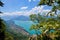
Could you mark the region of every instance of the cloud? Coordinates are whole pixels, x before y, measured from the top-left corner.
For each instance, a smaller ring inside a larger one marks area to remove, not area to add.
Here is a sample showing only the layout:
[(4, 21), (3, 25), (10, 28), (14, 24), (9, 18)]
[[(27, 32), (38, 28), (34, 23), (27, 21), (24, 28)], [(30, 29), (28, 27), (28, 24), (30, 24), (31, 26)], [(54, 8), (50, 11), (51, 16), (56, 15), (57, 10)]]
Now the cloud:
[(30, 2), (31, 2), (31, 0), (27, 0)]
[(34, 1), (34, 2), (37, 1), (41, 1), (39, 0), (28, 0), (29, 2)]
[(44, 6), (39, 6), (37, 7), (32, 8), (32, 10), (30, 10), (29, 14), (32, 14), (30, 13), (35, 14), (41, 13), (39, 14), (44, 15), (45, 15), (51, 10), (47, 9), (48, 10), (44, 9)]
[(19, 9), (27, 9), (29, 7), (26, 6), (24, 6)]
[(28, 15), (40, 13), (38, 12), (41, 12), (44, 7), (45, 6), (37, 6), (31, 9), (31, 10), (27, 12)]
[(1, 14), (0, 15), (3, 16), (18, 16), (19, 15), (28, 16), (32, 14), (36, 14), (40, 13), (41, 15), (45, 15), (46, 13), (50, 11), (51, 10), (42, 9), (45, 7), (43, 6), (36, 6), (30, 10), (21, 11), (17, 12), (13, 12), (9, 13), (9, 12)]

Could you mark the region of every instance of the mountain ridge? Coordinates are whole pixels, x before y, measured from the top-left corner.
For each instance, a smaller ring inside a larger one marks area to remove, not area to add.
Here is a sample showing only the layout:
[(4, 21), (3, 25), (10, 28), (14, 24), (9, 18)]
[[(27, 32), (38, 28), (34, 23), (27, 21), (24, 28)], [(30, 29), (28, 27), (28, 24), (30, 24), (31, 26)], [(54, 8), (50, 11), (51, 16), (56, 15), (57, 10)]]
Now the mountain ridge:
[(19, 26), (13, 23), (15, 22), (11, 21), (6, 21), (6, 26), (7, 24), (6, 30), (14, 33), (15, 32), (16, 33), (20, 33), (24, 35), (29, 35), (29, 34), (26, 30)]
[(22, 15), (18, 16), (2, 16), (0, 17), (6, 21), (11, 20), (16, 20), (25, 21), (29, 21), (30, 20), (29, 16), (25, 16)]

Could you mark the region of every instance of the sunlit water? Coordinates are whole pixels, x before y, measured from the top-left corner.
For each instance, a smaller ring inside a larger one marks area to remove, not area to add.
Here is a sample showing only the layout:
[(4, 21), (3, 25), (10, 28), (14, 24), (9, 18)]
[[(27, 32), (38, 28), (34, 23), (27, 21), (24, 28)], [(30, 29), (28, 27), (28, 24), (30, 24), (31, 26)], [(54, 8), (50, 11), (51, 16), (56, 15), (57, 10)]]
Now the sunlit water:
[(35, 34), (35, 31), (34, 30), (30, 30), (31, 25), (36, 23), (32, 22), (33, 21), (20, 21), (14, 20), (15, 24), (19, 26), (24, 28), (25, 30), (31, 34)]

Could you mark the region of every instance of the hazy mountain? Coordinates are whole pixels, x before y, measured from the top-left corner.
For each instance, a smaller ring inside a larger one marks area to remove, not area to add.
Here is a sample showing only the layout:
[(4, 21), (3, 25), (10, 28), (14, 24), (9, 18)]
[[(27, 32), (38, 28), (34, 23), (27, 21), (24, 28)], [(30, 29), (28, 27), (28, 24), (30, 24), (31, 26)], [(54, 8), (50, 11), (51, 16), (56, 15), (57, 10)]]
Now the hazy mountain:
[(5, 20), (5, 21), (10, 20), (16, 20), (25, 21), (29, 21), (31, 19), (27, 16), (19, 15), (21, 16), (2, 16), (1, 18)]
[(30, 20), (28, 16), (26, 16), (20, 15), (22, 16), (16, 16), (18, 17), (11, 19), (14, 20), (18, 20), (25, 21), (29, 21)]

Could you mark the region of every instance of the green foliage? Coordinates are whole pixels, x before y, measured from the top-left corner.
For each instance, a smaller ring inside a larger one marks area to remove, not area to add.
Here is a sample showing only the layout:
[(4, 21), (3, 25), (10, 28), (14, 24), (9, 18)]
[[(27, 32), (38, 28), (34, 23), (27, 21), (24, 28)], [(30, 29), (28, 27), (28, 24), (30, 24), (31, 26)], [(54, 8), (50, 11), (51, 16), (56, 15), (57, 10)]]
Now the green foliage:
[[(39, 38), (41, 38), (41, 40), (60, 40), (59, 36), (60, 38), (59, 34), (60, 36), (60, 15), (58, 13), (57, 15), (57, 10), (59, 10), (60, 12), (60, 0), (40, 0), (39, 5), (38, 3), (39, 6), (44, 5), (52, 6), (52, 10), (46, 14), (48, 15), (46, 16), (50, 15), (52, 17), (48, 18), (45, 18), (43, 15), (43, 17), (40, 15), (38, 14), (37, 16), (36, 14), (30, 15), (30, 17), (33, 22), (38, 21), (38, 24), (34, 25), (32, 25), (30, 29), (33, 30), (40, 30), (42, 34), (41, 33), (40, 37), (38, 37), (37, 36), (38, 40), (40, 39)], [(54, 32), (53, 33), (49, 31), (54, 30)], [(56, 13), (57, 17), (55, 15)], [(53, 14), (53, 12), (54, 12), (54, 13)], [(46, 34), (47, 34), (47, 35), (46, 36)]]
[[(50, 39), (53, 40), (53, 38), (55, 39), (55, 37), (57, 38), (60, 37), (59, 35), (60, 35), (60, 20), (58, 14), (57, 17), (54, 18), (54, 16), (49, 18), (46, 18), (43, 16), (42, 19), (40, 19), (41, 17), (39, 18), (40, 20), (39, 21), (37, 24), (34, 24), (30, 27), (30, 30), (35, 30), (37, 32), (39, 29), (41, 33), (43, 33), (41, 34), (42, 36), (41, 39), (44, 40), (46, 36), (48, 37), (46, 38), (48, 40)], [(32, 15), (32, 17), (30, 16), (32, 20), (35, 19), (36, 16), (38, 18), (38, 15), (36, 15), (36, 14)], [(51, 35), (57, 35), (57, 37), (56, 36), (54, 37), (54, 36), (52, 38), (50, 37)], [(51, 30), (54, 30), (54, 32), (50, 32)], [(33, 16), (36, 15), (34, 18)], [(42, 34), (44, 34), (45, 36), (42, 35)], [(44, 17), (45, 19), (43, 19)], [(46, 33), (47, 35), (45, 35)], [(33, 19), (32, 18), (33, 17)], [(38, 19), (37, 19), (38, 20)], [(34, 21), (33, 21), (34, 22)], [(38, 34), (38, 33), (37, 34)], [(48, 35), (48, 36), (47, 35)], [(38, 38), (39, 39), (39, 38)], [(56, 40), (57, 40), (57, 39)]]
[(5, 32), (5, 40), (14, 40), (13, 36), (11, 36), (13, 35), (8, 32)]
[(0, 1), (0, 5), (2, 8), (4, 4)]
[(16, 33), (7, 31), (5, 33), (5, 40), (28, 40), (28, 36), (26, 36), (20, 33)]
[(46, 5), (46, 4), (50, 6), (54, 3), (54, 0), (41, 0), (39, 4), (40, 5)]
[(52, 9), (49, 13), (55, 12), (55, 15), (58, 9), (60, 12), (60, 0), (40, 0), (39, 5), (38, 3), (39, 6), (44, 5), (52, 6)]
[(5, 36), (5, 31), (6, 27), (5, 29), (6, 26), (4, 21), (0, 18), (0, 40), (3, 40)]
[(0, 32), (1, 32), (5, 31), (6, 27), (5, 23), (0, 17), (0, 24), (1, 22), (0, 27), (1, 27)]
[(35, 15), (37, 14), (31, 14), (30, 17), (30, 19), (34, 22), (40, 23), (38, 22), (45, 20), (45, 17), (44, 17), (39, 14)]
[[(1, 0), (0, 2), (0, 6), (3, 7), (4, 4)], [(2, 13), (1, 10), (0, 13)]]

